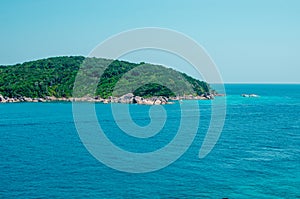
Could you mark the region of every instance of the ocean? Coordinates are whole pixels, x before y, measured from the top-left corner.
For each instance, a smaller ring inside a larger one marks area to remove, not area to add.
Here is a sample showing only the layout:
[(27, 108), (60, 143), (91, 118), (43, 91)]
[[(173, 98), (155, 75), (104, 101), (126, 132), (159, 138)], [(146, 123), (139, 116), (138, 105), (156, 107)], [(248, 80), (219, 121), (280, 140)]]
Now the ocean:
[[(199, 103), (200, 114), (189, 118), (186, 125), (192, 125), (194, 121), (200, 121), (196, 136), (182, 156), (169, 165), (158, 170), (145, 173), (136, 173), (120, 171), (110, 167), (93, 157), (88, 151), (81, 140), (76, 128), (72, 112), (72, 103), (63, 102), (59, 103), (30, 103), (0, 104), (0, 198), (300, 198), (300, 85), (258, 84), (229, 84), (225, 86), (227, 95), (226, 117), (225, 124), (219, 139), (210, 153), (205, 158), (199, 159), (199, 151), (210, 124), (211, 106), (211, 101), (183, 101), (182, 104)], [(126, 134), (119, 128), (112, 114), (110, 104), (96, 104), (95, 109), (98, 120), (107, 137), (115, 145), (126, 151), (142, 154), (158, 150), (171, 142), (176, 135), (181, 118), (180, 103), (164, 106), (166, 118), (163, 129), (159, 133), (148, 138), (134, 138)], [(128, 107), (133, 121), (138, 125), (144, 127), (151, 123), (151, 118), (149, 114), (150, 106), (117, 104), (117, 109)], [(244, 94), (258, 94), (260, 98), (244, 98), (239, 95)]]

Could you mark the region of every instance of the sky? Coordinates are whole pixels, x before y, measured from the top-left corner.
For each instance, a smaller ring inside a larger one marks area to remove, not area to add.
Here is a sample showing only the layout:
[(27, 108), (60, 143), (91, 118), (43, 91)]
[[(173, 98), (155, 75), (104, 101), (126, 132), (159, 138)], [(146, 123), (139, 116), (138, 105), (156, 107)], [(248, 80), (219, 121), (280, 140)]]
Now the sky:
[[(300, 1), (296, 0), (225, 0), (189, 0), (185, 1), (167, 0), (130, 0), (126, 1), (114, 0), (107, 1), (91, 0), (0, 0), (0, 65), (12, 64), (54, 56), (71, 55), (81, 55), (86, 56), (100, 43), (111, 36), (127, 30), (146, 27), (157, 27), (171, 29), (182, 33), (193, 39), (206, 50), (217, 66), (225, 83), (300, 83)], [(159, 63), (165, 65), (177, 65), (184, 62), (177, 61), (164, 54), (144, 52), (140, 52), (123, 59), (136, 62), (141, 61)]]

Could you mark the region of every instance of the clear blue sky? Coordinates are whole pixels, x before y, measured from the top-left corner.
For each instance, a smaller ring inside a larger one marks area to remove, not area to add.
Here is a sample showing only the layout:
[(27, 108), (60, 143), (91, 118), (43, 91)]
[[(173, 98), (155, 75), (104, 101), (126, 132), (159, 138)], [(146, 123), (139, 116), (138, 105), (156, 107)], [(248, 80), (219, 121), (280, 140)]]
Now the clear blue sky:
[[(87, 55), (98, 44), (110, 36), (129, 29), (145, 27), (158, 27), (174, 29), (191, 37), (204, 47), (217, 64), (225, 82), (300, 82), (300, 1), (296, 0), (234, 0), (201, 0), (189, 1), (155, 0), (148, 1), (144, 0), (131, 0), (127, 1), (115, 0), (105, 1), (93, 0), (0, 0), (0, 65), (11, 64), (47, 57), (61, 55)], [(152, 61), (146, 57), (141, 57), (141, 60)]]

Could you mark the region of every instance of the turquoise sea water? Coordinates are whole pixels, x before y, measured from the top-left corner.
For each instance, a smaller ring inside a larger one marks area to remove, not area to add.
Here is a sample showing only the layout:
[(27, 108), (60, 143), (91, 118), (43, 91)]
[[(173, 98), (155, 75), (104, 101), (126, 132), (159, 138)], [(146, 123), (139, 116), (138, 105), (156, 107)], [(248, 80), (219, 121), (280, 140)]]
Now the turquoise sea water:
[[(198, 153), (209, 124), (210, 114), (210, 101), (199, 101), (201, 113), (199, 129), (197, 135), (188, 151), (179, 159), (169, 166), (158, 171), (142, 174), (135, 174), (117, 171), (106, 166), (91, 156), (82, 143), (77, 133), (73, 119), (71, 103), (34, 103), (0, 104), (0, 198), (113, 198), (257, 198), (300, 198), (300, 85), (226, 85), (227, 97), (227, 113), (225, 125), (222, 134), (215, 147), (205, 159), (198, 159)], [(180, 113), (178, 104), (164, 106), (168, 116), (163, 132), (152, 138), (139, 140), (124, 135), (113, 120), (110, 110), (110, 105), (96, 104), (97, 116), (107, 135), (115, 144), (127, 150), (138, 152), (147, 152), (159, 149), (172, 140), (178, 126)], [(151, 122), (148, 113), (149, 106), (130, 105), (130, 110), (134, 121), (141, 126)], [(254, 93), (260, 95), (260, 98), (241, 98), (242, 93)], [(190, 118), (194, 120), (199, 118)]]

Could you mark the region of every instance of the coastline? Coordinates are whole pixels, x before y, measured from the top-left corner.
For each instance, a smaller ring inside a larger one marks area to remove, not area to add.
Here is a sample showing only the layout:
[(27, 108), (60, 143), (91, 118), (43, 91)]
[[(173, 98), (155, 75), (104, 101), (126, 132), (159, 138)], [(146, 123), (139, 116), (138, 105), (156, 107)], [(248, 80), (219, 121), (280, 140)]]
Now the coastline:
[(132, 93), (128, 93), (120, 97), (116, 97), (110, 96), (109, 98), (105, 99), (98, 96), (94, 97), (75, 97), (65, 98), (67, 97), (58, 98), (53, 96), (49, 96), (42, 98), (35, 98), (20, 96), (22, 97), (3, 97), (0, 93), (0, 103), (20, 103), (27, 102), (36, 103), (43, 102), (41, 103), (48, 102), (85, 102), (102, 103), (106, 104), (111, 103), (136, 104), (147, 105), (155, 105), (174, 104), (173, 100), (174, 101), (185, 100), (212, 100), (217, 96), (223, 96), (225, 95), (208, 93), (198, 96), (188, 95), (172, 97), (159, 96), (155, 96), (146, 98), (138, 96), (134, 96)]

